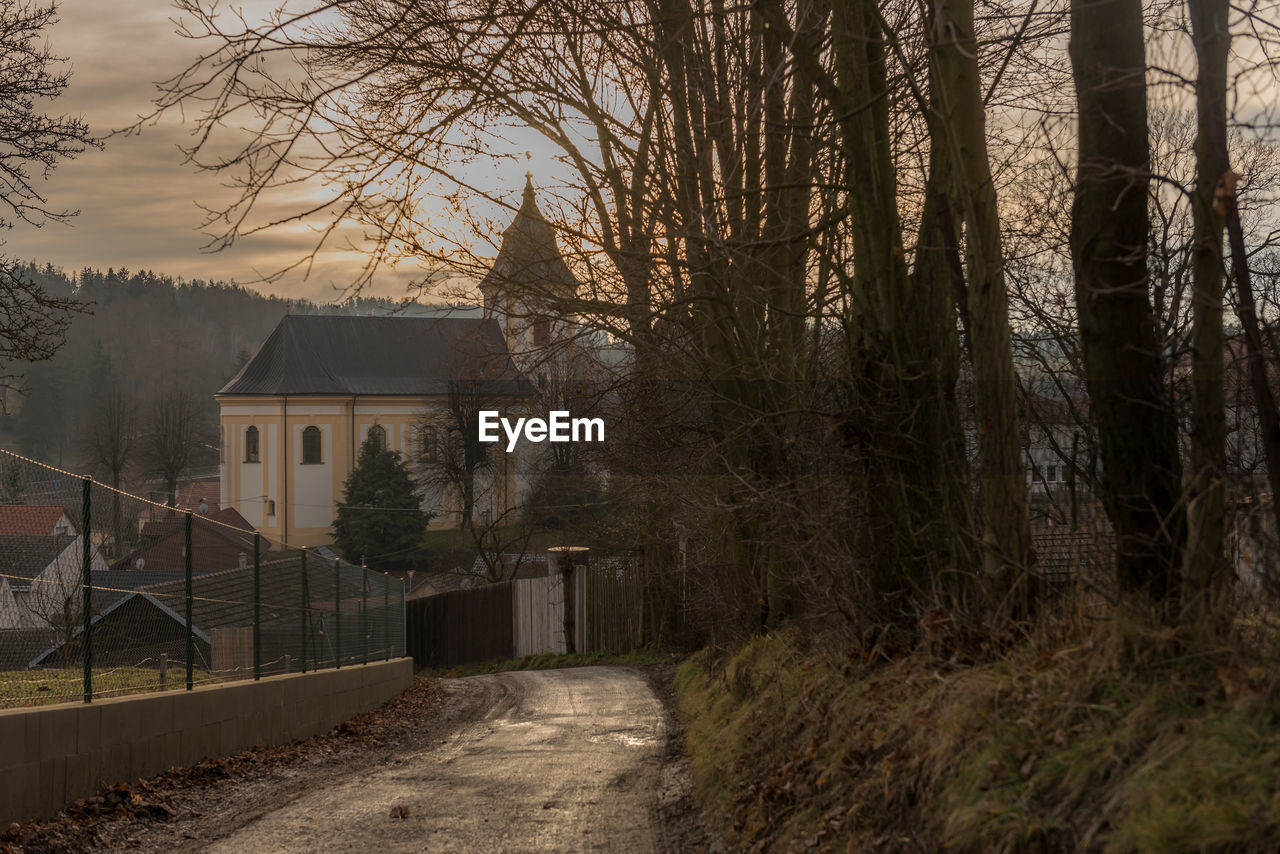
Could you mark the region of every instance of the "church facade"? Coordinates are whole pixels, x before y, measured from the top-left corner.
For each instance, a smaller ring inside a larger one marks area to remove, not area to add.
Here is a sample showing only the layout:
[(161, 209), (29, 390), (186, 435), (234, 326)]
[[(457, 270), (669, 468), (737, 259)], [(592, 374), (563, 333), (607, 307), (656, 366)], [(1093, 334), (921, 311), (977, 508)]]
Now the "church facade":
[(224, 506), (232, 506), (274, 545), (309, 546), (327, 544), (346, 480), (368, 438), (403, 455), (415, 474), (434, 527), (459, 527), (467, 514), (475, 524), (502, 519), (517, 511), (531, 487), (537, 448), (524, 442), (514, 453), (490, 452), (484, 465), (470, 475), (458, 476), (458, 437), (476, 405), (517, 416), (538, 412), (537, 387), (524, 372), (537, 364), (536, 353), (550, 343), (555, 318), (547, 305), (571, 296), (576, 285), (556, 247), (554, 233), (537, 208), (530, 185), (517, 216), (504, 235), (498, 258), (480, 286), (485, 300), (484, 317), (354, 317), (294, 314), (284, 318), (241, 371), (215, 395), (220, 407), (220, 475)]

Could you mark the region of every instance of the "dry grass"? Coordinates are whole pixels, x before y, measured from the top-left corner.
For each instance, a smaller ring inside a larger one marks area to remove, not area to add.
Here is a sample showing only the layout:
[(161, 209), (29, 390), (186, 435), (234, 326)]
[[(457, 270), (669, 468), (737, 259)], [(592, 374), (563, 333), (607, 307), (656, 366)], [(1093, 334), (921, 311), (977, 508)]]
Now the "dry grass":
[(704, 656), (687, 661), (676, 680), (681, 709), (689, 721), (688, 744), (704, 795), (719, 808), (732, 848), (925, 851), (1259, 851), (1280, 851), (1280, 694), (1275, 671), (1262, 660), (1228, 648), (1189, 653), (1177, 636), (1133, 634), (1083, 643), (1030, 642), (993, 663), (955, 669), (923, 653), (875, 668), (799, 649), (788, 636), (755, 640), (722, 667), (712, 668)]
[[(4, 671), (0, 671), (0, 708), (42, 705), (83, 700), (83, 669), (78, 667)], [(108, 669), (94, 669), (92, 685), (95, 699), (181, 689), (185, 689), (185, 667), (171, 667), (162, 686), (156, 668), (117, 667)], [(208, 670), (197, 668), (194, 675), (195, 684), (204, 684), (218, 680)]]

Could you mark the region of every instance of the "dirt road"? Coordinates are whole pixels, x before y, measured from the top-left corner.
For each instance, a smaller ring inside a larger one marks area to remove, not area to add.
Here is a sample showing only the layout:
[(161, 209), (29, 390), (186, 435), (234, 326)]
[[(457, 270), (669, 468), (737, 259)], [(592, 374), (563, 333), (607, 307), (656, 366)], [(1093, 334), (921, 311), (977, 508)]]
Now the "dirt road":
[(557, 852), (592, 851), (647, 852), (657, 848), (659, 831), (655, 811), (665, 727), (662, 706), (639, 674), (620, 668), (594, 667), (554, 671), (514, 672), (456, 680), (453, 690), (486, 709), (433, 747), (410, 754), (383, 757), (383, 763), (343, 778), (316, 780), (313, 786), (300, 785), (285, 802), (274, 804), (258, 815), (245, 815), (246, 823), (217, 839), (186, 840), (184, 847), (212, 852), (322, 851)]

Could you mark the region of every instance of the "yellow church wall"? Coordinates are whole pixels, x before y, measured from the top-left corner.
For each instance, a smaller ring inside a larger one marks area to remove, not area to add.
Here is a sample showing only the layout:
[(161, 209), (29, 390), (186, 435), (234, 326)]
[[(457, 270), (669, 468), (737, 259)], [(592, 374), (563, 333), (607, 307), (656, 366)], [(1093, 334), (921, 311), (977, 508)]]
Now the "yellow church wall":
[[(218, 396), (221, 412), (221, 468), (223, 505), (234, 507), (274, 545), (314, 547), (332, 542), (331, 524), (349, 472), (353, 469), (361, 446), (376, 423), (386, 431), (388, 446), (413, 461), (418, 453), (416, 429), (431, 409), (441, 413), (435, 420), (444, 425), (445, 396), (425, 397), (359, 396)], [(513, 461), (500, 453), (494, 467), (493, 516), (514, 505)], [(302, 463), (302, 432), (311, 425), (321, 429), (321, 463)], [(251, 425), (259, 429), (259, 462), (246, 462), (246, 431)], [(457, 526), (457, 507), (450, 507), (431, 520), (432, 529)], [(456, 505), (456, 495), (444, 500)]]

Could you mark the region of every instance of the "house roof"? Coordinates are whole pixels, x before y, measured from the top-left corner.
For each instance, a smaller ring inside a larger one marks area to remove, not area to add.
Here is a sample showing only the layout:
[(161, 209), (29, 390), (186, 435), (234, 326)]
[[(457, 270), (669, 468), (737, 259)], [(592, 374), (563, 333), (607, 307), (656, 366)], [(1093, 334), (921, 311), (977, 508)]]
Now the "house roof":
[(504, 292), (532, 293), (562, 298), (572, 297), (577, 290), (578, 282), (567, 267), (557, 245), (554, 230), (537, 207), (531, 177), (524, 190), (522, 205), (513, 221), (504, 233), (498, 256), (479, 286), (482, 292), (487, 294), (491, 291)]
[[(247, 544), (252, 545), (253, 526), (231, 506), (206, 515), (193, 515), (193, 528), (204, 528), (240, 545)], [(185, 526), (184, 511), (178, 510), (167, 510), (172, 517), (146, 521), (140, 532), (143, 538), (154, 540), (174, 533), (183, 531)], [(219, 524), (206, 524), (206, 520)], [(239, 531), (245, 532), (248, 536), (240, 535)]]
[[(113, 613), (130, 602), (143, 602), (157, 609), (174, 622), (185, 626), (185, 617), (174, 609), (172, 601), (164, 601), (159, 597), (143, 592), (102, 591), (95, 589), (91, 607), (92, 618), (91, 623), (95, 625), (111, 617)], [(41, 667), (50, 661), (51, 656), (69, 642), (60, 629), (55, 629), (48, 643), (38, 648), (33, 647), (25, 666), (29, 668)], [(210, 635), (196, 624), (193, 617), (192, 634), (206, 643), (210, 642)], [(82, 625), (78, 624), (71, 634), (71, 644), (76, 644), (83, 633)]]
[(513, 366), (497, 321), (454, 317), (377, 317), (286, 315), (247, 364), (218, 394), (223, 395), (401, 395), (410, 396), (447, 394), (451, 380), (484, 382), (484, 393), (498, 395), (529, 395), (533, 390)]
[[(0, 629), (0, 670), (16, 670), (26, 668), (32, 664), (32, 660), (58, 642), (60, 632), (50, 628), (24, 628), (20, 629)], [(30, 698), (18, 687), (16, 691), (11, 688), (11, 696), (0, 699), (0, 707), (25, 704)]]
[(0, 536), (29, 536), (48, 537), (53, 535), (55, 527), (64, 516), (74, 529), (79, 530), (73, 515), (63, 505), (0, 505)]
[[(192, 563), (194, 572), (201, 573), (225, 569), (237, 561), (228, 555), (229, 550), (251, 557), (254, 543), (254, 529), (234, 508), (226, 508), (208, 516), (192, 515)], [(174, 519), (145, 523), (142, 533), (146, 542), (116, 563), (122, 572), (134, 572), (138, 558), (143, 559), (143, 570), (176, 570), (185, 568), (185, 520), (180, 516)]]
[[(241, 570), (237, 568), (192, 577), (192, 623), (207, 632), (215, 627), (253, 625), (253, 569)], [(292, 558), (263, 564), (261, 568), (261, 616), (264, 624), (279, 620), (297, 620), (302, 590), (298, 562)], [(333, 569), (316, 562), (308, 562), (308, 596), (313, 606), (321, 610), (332, 606), (335, 594)], [(179, 614), (185, 613), (185, 579), (154, 584), (140, 590), (134, 595), (147, 595)], [(337, 594), (348, 605), (355, 607), (363, 593), (363, 587), (344, 576), (338, 586)]]
[(174, 507), (153, 505), (148, 505), (142, 509), (142, 515), (149, 520), (165, 520), (173, 510), (198, 512), (202, 500), (207, 501), (210, 513), (216, 513), (220, 508), (220, 481), (215, 479), (190, 482), (178, 488)]
[(0, 574), (13, 578), (33, 579), (49, 566), (76, 538), (68, 535), (57, 536), (0, 536)]
[(211, 512), (217, 510), (220, 500), (220, 480), (215, 478), (210, 480), (194, 481), (179, 489), (177, 499), (179, 507), (188, 509), (197, 510), (202, 500), (208, 500)]

